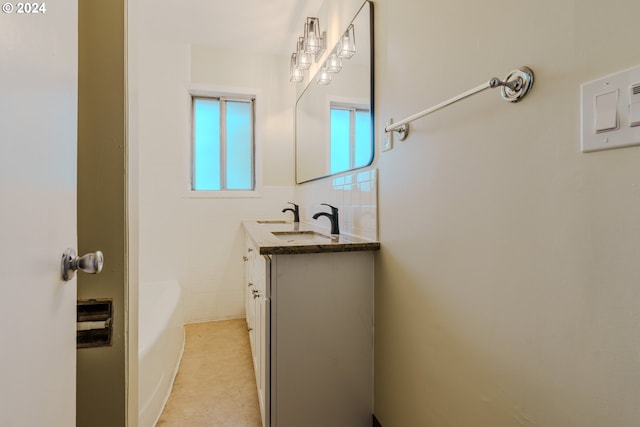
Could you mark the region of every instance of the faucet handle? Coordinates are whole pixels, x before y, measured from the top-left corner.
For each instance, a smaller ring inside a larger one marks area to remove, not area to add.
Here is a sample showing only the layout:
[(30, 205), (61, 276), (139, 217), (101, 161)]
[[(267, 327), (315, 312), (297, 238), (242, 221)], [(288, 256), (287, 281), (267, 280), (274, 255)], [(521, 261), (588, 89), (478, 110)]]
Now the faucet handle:
[(299, 206), (296, 204), (292, 202), (287, 202), (292, 205), (293, 205), (293, 209), (291, 208), (286, 208), (282, 210), (283, 213), (287, 211), (292, 211), (294, 215), (294, 223), (298, 223), (300, 222), (299, 215)]
[(338, 208), (329, 204), (325, 203), (321, 203), (321, 205), (324, 205), (330, 207), (332, 209), (332, 213), (334, 213), (338, 211)]

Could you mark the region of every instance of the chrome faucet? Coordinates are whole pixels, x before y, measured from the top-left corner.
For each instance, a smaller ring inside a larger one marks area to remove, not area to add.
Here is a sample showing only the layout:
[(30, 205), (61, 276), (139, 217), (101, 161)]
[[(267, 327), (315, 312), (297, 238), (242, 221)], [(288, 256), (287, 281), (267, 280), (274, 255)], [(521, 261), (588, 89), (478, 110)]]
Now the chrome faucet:
[(338, 208), (325, 203), (320, 204), (327, 206), (331, 208), (331, 213), (323, 212), (319, 212), (313, 215), (313, 219), (317, 219), (321, 216), (325, 216), (329, 218), (331, 222), (331, 235), (340, 235), (339, 229), (339, 225)]
[(298, 205), (291, 202), (287, 202), (292, 205), (293, 205), (294, 208), (286, 208), (282, 210), (283, 213), (287, 211), (289, 211), (293, 212), (294, 216), (294, 221), (295, 223), (299, 223), (300, 222), (299, 215), (299, 207)]

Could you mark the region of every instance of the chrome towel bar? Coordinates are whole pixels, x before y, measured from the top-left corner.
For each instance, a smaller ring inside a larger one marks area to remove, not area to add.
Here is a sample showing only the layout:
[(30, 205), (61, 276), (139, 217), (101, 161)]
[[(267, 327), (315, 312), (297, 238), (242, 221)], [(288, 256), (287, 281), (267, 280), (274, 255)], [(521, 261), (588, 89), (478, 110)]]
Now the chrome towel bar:
[(510, 102), (518, 102), (528, 94), (532, 87), (534, 78), (533, 71), (529, 68), (524, 66), (512, 71), (506, 77), (504, 81), (494, 77), (487, 82), (416, 114), (394, 123), (390, 124), (384, 128), (384, 132), (397, 132), (401, 141), (405, 140), (409, 133), (409, 123), (415, 120), (437, 111), (466, 98), (490, 88), (501, 87), (501, 95), (504, 100)]

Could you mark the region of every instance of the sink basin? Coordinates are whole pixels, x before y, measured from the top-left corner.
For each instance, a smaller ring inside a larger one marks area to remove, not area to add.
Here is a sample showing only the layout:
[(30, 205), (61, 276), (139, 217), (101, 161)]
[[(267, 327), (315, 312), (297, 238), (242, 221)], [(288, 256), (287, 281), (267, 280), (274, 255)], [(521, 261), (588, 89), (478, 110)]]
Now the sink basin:
[(272, 232), (272, 234), (282, 240), (289, 242), (309, 240), (322, 240), (324, 241), (331, 240), (330, 238), (324, 235), (310, 230), (305, 231), (278, 231)]
[(289, 223), (285, 220), (257, 220), (259, 221), (255, 221), (259, 224), (284, 224)]

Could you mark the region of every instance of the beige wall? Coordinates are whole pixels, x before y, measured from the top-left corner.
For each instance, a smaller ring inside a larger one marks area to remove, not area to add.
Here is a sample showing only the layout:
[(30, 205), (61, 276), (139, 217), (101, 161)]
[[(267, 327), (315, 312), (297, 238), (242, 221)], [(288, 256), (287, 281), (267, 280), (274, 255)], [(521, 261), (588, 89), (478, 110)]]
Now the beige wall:
[(126, 160), (125, 121), (125, 23), (124, 1), (102, 2), (86, 0), (79, 2), (78, 138), (78, 249), (80, 254), (101, 250), (105, 257), (104, 269), (100, 275), (78, 274), (78, 299), (113, 298), (113, 331), (112, 346), (80, 349), (77, 353), (77, 427), (109, 427), (126, 425), (126, 383), (125, 360), (127, 352), (125, 323), (126, 285), (127, 281), (125, 224), (126, 212), (125, 168)]
[(640, 415), (640, 286), (640, 147), (582, 155), (579, 148), (580, 84), (639, 63), (637, 52), (639, 1), (545, 0), (523, 4), (501, 1), (449, 1), (377, 0), (375, 4), (376, 58), (376, 129), (389, 117), (403, 118), (521, 65), (531, 66), (537, 78), (532, 93), (518, 105), (506, 105), (495, 91), (486, 92), (414, 123), (411, 137), (378, 156), (380, 250), (376, 272), (375, 412), (384, 427), (496, 427), (507, 426), (584, 427), (637, 425)]

